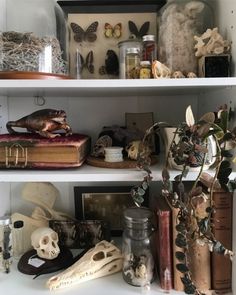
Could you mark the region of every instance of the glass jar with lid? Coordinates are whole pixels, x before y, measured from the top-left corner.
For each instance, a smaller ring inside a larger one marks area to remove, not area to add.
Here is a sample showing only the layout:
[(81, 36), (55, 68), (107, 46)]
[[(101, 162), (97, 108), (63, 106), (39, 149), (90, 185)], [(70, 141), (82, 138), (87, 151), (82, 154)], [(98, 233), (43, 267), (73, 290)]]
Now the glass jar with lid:
[(124, 280), (129, 284), (140, 287), (149, 287), (155, 276), (154, 252), (153, 241), (154, 243), (153, 235), (153, 231), (152, 222), (153, 214), (151, 210), (145, 207), (132, 207), (125, 210), (124, 215), (124, 227), (122, 245), (122, 251), (124, 256), (123, 269), (122, 271)]
[(166, 5), (162, 7), (158, 16), (158, 60), (174, 71), (181, 71), (186, 75), (191, 72), (197, 73), (197, 60), (194, 47), (195, 46), (194, 35), (200, 35), (213, 26), (213, 11), (209, 3), (203, 0), (169, 0)]
[(127, 48), (126, 53), (125, 61), (126, 73), (126, 79), (137, 79), (139, 78), (140, 64), (140, 51), (138, 48), (134, 47), (130, 48)]
[(130, 48), (136, 48), (138, 49), (140, 53), (141, 51), (142, 44), (140, 40), (134, 39), (127, 39), (129, 40), (122, 41), (118, 43), (119, 51), (119, 78), (121, 79), (125, 79), (126, 77), (126, 59), (127, 49)]
[(67, 44), (66, 40), (67, 36), (66, 21), (62, 10), (55, 0), (40, 0), (36, 1), (32, 0), (8, 0), (6, 3), (6, 20), (0, 29), (0, 78), (23, 78), (27, 79), (54, 78), (66, 78), (68, 73), (67, 66), (67, 53), (66, 48)]

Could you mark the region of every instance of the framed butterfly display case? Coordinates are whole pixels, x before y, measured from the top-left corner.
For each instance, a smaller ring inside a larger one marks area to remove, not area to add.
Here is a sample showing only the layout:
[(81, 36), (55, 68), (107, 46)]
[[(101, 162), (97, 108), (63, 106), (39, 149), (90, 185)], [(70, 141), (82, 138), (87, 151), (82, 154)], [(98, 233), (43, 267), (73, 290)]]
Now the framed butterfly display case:
[(69, 47), (70, 56), (69, 60), (70, 64), (70, 74), (73, 78), (82, 79), (115, 79), (119, 78), (119, 67), (120, 63), (119, 52), (119, 48), (118, 44), (123, 41), (131, 39), (141, 41), (143, 35), (151, 34), (157, 36), (157, 10), (166, 2), (159, 0), (154, 1), (150, 0), (143, 1), (137, 0), (117, 1), (111, 0), (99, 1), (101, 0), (65, 1), (57, 1), (67, 14), (67, 18), (70, 36)]

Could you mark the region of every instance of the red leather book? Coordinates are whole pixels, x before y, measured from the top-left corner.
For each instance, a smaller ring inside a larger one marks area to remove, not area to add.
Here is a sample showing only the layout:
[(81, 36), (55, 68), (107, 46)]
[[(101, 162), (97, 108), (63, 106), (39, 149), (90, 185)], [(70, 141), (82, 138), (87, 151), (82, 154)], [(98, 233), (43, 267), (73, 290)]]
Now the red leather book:
[(57, 168), (63, 168), (78, 167), (82, 165), (90, 151), (90, 137), (82, 134), (75, 134), (67, 136), (63, 135), (53, 138), (45, 138), (37, 134), (25, 133), (20, 133), (18, 134), (0, 134), (0, 168), (28, 168), (43, 169), (48, 168), (52, 169)]
[(173, 250), (172, 245), (172, 210), (171, 208), (163, 196), (159, 196), (157, 199), (156, 209), (157, 223), (156, 246), (157, 252), (157, 269), (159, 276), (160, 284), (161, 288), (165, 290), (169, 290), (173, 288), (173, 258), (172, 254)]

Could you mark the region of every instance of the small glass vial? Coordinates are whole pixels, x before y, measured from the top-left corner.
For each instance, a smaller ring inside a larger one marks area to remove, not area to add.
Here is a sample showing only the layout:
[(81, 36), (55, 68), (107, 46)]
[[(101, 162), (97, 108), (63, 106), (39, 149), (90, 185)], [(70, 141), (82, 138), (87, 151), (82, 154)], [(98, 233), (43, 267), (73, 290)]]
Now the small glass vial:
[(140, 64), (140, 74), (139, 78), (142, 79), (150, 79), (151, 77), (151, 65), (150, 61), (141, 61)]
[(15, 221), (13, 225), (13, 230), (12, 234), (13, 242), (13, 256), (18, 259), (24, 254), (24, 241), (23, 230), (24, 222), (20, 220), (19, 221)]
[(9, 216), (2, 216), (4, 217), (0, 217), (0, 268), (3, 268), (6, 273), (9, 273), (10, 271), (10, 265), (12, 261), (12, 247), (11, 224), (11, 220)]
[(126, 60), (125, 58), (126, 64), (126, 79), (137, 79), (139, 78), (140, 62), (140, 52), (138, 48), (128, 48), (126, 51)]
[(153, 61), (157, 59), (157, 48), (156, 44), (155, 37), (154, 35), (144, 35), (142, 39), (143, 43), (142, 52), (142, 60), (146, 61), (150, 61), (151, 65)]
[(153, 249), (153, 241), (152, 218), (153, 214), (148, 208), (142, 207), (132, 207), (125, 210), (124, 215), (124, 227), (122, 249), (124, 257), (123, 268), (122, 272), (124, 280), (129, 284), (140, 287), (144, 287), (145, 289), (149, 289), (150, 285), (154, 278), (155, 273)]

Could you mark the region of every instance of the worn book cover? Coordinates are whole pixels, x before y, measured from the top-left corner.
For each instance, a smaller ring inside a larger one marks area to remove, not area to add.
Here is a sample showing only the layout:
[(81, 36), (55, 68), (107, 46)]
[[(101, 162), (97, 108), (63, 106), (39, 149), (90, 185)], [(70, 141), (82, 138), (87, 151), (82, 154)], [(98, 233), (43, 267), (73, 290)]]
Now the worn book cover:
[[(216, 210), (213, 219), (213, 231), (215, 238), (221, 242), (224, 246), (230, 250), (232, 249), (232, 219), (233, 197), (233, 193), (223, 191), (217, 191), (213, 193), (213, 199)], [(216, 253), (212, 253), (212, 261), (211, 265), (212, 271), (212, 289), (213, 289), (219, 292), (230, 292), (232, 288), (232, 264), (231, 260), (223, 255), (220, 255)]]
[(173, 288), (173, 263), (172, 254), (173, 250), (172, 245), (172, 210), (171, 208), (163, 196), (158, 196), (156, 205), (157, 225), (156, 243), (157, 251), (157, 269), (159, 276), (160, 284), (161, 288), (165, 290), (169, 290)]
[(44, 138), (37, 134), (25, 133), (20, 133), (18, 134), (0, 134), (0, 168), (42, 168), (40, 169), (48, 168), (63, 168), (78, 167), (82, 165), (90, 151), (90, 137), (82, 134), (75, 134), (67, 136), (63, 135), (53, 138)]

